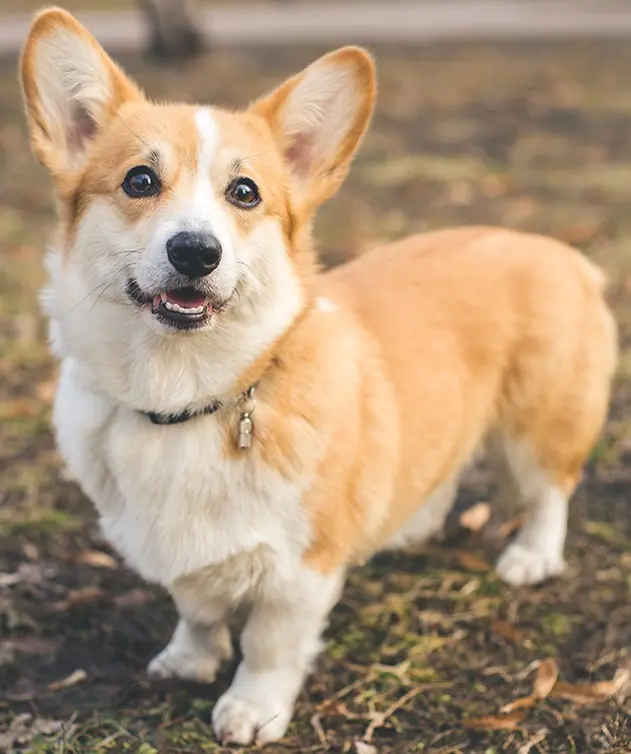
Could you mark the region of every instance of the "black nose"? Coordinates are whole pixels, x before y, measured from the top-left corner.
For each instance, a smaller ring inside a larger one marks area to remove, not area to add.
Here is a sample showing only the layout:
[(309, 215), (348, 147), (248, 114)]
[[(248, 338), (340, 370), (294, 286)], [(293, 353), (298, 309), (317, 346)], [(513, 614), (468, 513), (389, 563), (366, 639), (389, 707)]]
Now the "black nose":
[(219, 264), (222, 254), (222, 248), (218, 240), (211, 233), (193, 232), (178, 232), (166, 242), (167, 255), (174, 268), (182, 274), (192, 278), (204, 277), (212, 272)]

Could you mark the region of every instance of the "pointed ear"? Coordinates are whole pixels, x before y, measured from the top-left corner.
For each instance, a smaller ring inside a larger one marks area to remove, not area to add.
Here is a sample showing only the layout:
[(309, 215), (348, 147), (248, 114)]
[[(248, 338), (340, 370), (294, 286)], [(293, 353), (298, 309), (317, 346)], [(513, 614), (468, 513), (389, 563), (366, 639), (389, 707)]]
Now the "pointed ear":
[(347, 47), (324, 56), (252, 106), (251, 111), (265, 118), (269, 123), (297, 182), (303, 201), (314, 207), (333, 195), (346, 176), (353, 156), (369, 123), (375, 99), (375, 74), (373, 61), (367, 52), (358, 47)]
[(68, 13), (60, 8), (51, 8), (37, 15), (33, 23), (23, 49), (21, 60), (21, 81), (32, 148), (39, 159), (53, 174), (79, 168), (85, 160), (92, 141), (125, 101), (141, 98), (142, 94), (109, 57), (91, 34)]

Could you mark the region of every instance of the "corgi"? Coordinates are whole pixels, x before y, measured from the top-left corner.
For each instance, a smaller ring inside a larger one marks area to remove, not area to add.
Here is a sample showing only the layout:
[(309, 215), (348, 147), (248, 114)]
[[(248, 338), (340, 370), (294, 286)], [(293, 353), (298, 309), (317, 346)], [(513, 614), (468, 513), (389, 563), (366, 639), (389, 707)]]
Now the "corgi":
[(375, 97), (374, 63), (364, 50), (350, 46), (324, 56), (240, 113), (191, 104), (157, 104), (149, 100), (70, 14), (54, 7), (36, 16), (21, 55), (21, 77), (32, 150), (51, 174), (60, 215), (57, 237), (47, 256), (49, 280), (43, 296), (53, 350), (61, 363), (53, 417), (59, 448), (72, 473), (98, 509), (103, 532), (133, 570), (169, 591), (181, 616), (171, 641), (149, 665), (149, 674), (211, 681), (232, 650), (228, 622), (236, 610), (247, 614), (240, 637), (242, 658), (232, 683), (213, 708), (213, 729), (222, 743), (263, 744), (282, 737), (348, 568), (380, 550), (420, 544), (441, 530), (464, 467), (489, 438), (500, 448), (526, 510), (525, 526), (500, 557), (496, 570), (510, 585), (533, 584), (563, 572), (568, 503), (606, 418), (617, 353), (616, 325), (604, 300), (604, 275), (577, 251), (553, 239), (490, 227), (440, 230), (382, 246), (328, 273), (319, 272), (310, 230), (316, 208), (338, 190), (369, 122)]

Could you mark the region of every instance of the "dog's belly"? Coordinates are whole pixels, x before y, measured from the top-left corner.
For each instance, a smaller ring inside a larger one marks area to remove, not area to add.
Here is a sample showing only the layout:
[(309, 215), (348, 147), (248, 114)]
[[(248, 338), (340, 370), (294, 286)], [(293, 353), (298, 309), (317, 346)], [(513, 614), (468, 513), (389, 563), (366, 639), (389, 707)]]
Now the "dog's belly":
[(227, 458), (222, 451), (223, 436), (216, 416), (201, 417), (179, 425), (157, 426), (137, 412), (117, 407), (88, 389), (71, 363), (63, 366), (55, 412), (60, 448), (71, 469), (100, 512), (104, 534), (130, 565), (146, 579), (168, 586), (178, 578), (263, 547), (276, 568), (291, 575), (309, 542), (308, 520), (301, 506), (301, 489), (264, 464), (250, 451), (237, 458)]
[(421, 545), (441, 532), (447, 517), (454, 503), (459, 476), (455, 474), (436, 489), (426, 500), (421, 502), (418, 509), (412, 516), (390, 539), (385, 545), (385, 549), (403, 549)]

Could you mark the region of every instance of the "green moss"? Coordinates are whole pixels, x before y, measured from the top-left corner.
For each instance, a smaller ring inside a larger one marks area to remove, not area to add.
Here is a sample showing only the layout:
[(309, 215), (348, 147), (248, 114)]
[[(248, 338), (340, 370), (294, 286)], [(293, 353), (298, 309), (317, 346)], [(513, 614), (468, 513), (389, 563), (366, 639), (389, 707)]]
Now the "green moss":
[(39, 537), (54, 536), (60, 534), (76, 531), (81, 528), (83, 522), (80, 518), (66, 511), (53, 508), (42, 508), (30, 507), (24, 510), (12, 510), (4, 511), (0, 509), (0, 537), (7, 537), (19, 534), (28, 534), (34, 531)]

